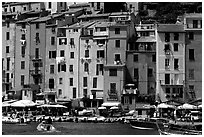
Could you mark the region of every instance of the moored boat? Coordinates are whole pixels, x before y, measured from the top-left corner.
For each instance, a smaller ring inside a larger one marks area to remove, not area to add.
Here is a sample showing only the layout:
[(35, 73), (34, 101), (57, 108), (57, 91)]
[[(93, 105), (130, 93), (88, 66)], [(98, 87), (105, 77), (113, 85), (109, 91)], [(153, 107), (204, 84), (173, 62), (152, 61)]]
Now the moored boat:
[(168, 122), (168, 120), (167, 119), (159, 118), (138, 118), (136, 119), (132, 119), (130, 120), (130, 124), (132, 128), (140, 129), (151, 130), (158, 129), (157, 127), (157, 123), (158, 124), (162, 126), (165, 126)]

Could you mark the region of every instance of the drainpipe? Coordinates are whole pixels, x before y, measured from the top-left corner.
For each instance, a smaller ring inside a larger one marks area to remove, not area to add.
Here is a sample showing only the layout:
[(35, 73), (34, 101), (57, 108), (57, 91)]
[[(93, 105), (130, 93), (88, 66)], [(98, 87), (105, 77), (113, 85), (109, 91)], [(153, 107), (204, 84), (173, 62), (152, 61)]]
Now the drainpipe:
[[(77, 61), (78, 65), (78, 99), (80, 96), (80, 42), (81, 36), (81, 32), (80, 30), (79, 39), (78, 46), (79, 44), (78, 49), (78, 63)], [(81, 27), (81, 29), (82, 29), (82, 28)]]

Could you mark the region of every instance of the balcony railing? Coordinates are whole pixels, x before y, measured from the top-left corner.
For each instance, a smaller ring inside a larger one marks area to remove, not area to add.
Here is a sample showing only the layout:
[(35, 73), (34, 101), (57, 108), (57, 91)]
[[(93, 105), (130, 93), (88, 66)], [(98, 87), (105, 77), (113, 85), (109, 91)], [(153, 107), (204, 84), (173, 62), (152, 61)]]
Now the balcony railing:
[(129, 47), (128, 51), (141, 52), (156, 52), (156, 45), (155, 44), (151, 44), (147, 45), (149, 44), (144, 45), (140, 44), (139, 45), (133, 44), (134, 45), (129, 45)]
[(108, 90), (108, 95), (117, 96), (117, 91), (115, 90)]
[(109, 32), (108, 34), (108, 31), (100, 31), (98, 32), (94, 32), (93, 36), (108, 36)]
[(30, 70), (30, 74), (33, 76), (41, 76), (42, 75), (41, 70), (36, 69), (34, 70)]
[(43, 59), (39, 56), (33, 56), (35, 55), (32, 56), (31, 54), (30, 58), (31, 60), (37, 62), (41, 62), (42, 60)]
[(155, 29), (155, 25), (151, 24), (140, 24), (142, 25), (138, 25), (135, 27), (137, 31), (141, 31), (154, 30)]

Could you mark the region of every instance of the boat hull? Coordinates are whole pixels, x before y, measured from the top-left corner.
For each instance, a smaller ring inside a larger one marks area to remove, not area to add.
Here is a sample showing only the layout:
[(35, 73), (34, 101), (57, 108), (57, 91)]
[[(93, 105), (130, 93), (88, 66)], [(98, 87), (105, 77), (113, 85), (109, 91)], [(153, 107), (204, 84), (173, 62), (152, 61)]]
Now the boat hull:
[(157, 126), (155, 122), (144, 121), (134, 120), (130, 120), (130, 124), (132, 128), (134, 128), (144, 130), (152, 130), (157, 129)]

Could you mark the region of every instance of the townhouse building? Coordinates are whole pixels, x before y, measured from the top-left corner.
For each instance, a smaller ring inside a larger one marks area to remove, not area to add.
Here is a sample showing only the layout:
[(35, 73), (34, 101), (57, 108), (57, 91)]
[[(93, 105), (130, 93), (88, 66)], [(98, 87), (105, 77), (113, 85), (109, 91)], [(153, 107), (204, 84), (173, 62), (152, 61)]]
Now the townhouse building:
[[(16, 93), (18, 96), (22, 96), (22, 94), (21, 90), (24, 88), (28, 88), (28, 85), (33, 84), (33, 80), (32, 83), (30, 80), (32, 80), (31, 77), (30, 73), (31, 59), (31, 43), (32, 39), (31, 37), (32, 33), (31, 28), (31, 24), (30, 26), (31, 21), (36, 19), (39, 17), (33, 17), (35, 18), (30, 18), (26, 19), (16, 22), (16, 27), (15, 34), (16, 32), (15, 43), (15, 70), (17, 70), (19, 71), (15, 72), (15, 81), (14, 85)], [(30, 92), (28, 93), (23, 93), (23, 95), (27, 96), (27, 94), (29, 94), (29, 98), (32, 98), (32, 94)]]
[(44, 2), (45, 11), (46, 10), (47, 10), (51, 12), (51, 14), (56, 13), (63, 12), (68, 10), (67, 2)]
[(202, 97), (202, 14), (200, 13), (191, 13), (189, 14), (185, 14), (182, 21), (183, 21), (184, 25), (184, 29), (186, 32), (186, 48), (185, 52), (186, 74), (185, 89), (187, 94), (186, 97), (186, 101), (194, 100), (198, 99)]
[(14, 88), (14, 82), (15, 66), (14, 67), (15, 60), (14, 62), (15, 54), (15, 39), (16, 35), (15, 30), (16, 27), (15, 20), (2, 20), (2, 95), (5, 95), (9, 93), (7, 92), (13, 88)]
[(184, 26), (181, 24), (158, 24), (156, 30), (156, 42), (157, 40), (156, 47), (156, 100), (159, 100), (163, 102), (165, 101), (174, 99), (175, 100), (179, 100), (183, 101), (184, 99), (184, 94), (185, 72), (185, 35)]
[[(133, 84), (137, 90), (132, 92), (126, 100), (126, 106), (130, 105), (128, 104), (134, 104), (132, 105), (128, 106), (132, 108), (135, 107), (136, 103), (140, 102), (144, 102), (149, 103), (154, 101), (155, 92), (156, 88), (156, 42), (155, 29), (155, 25), (153, 24), (139, 24), (135, 26), (136, 33), (135, 38), (132, 38), (128, 43), (127, 52), (126, 67), (127, 65), (126, 82), (128, 84)], [(135, 98), (134, 102), (131, 98)]]
[(2, 5), (2, 9), (4, 13), (21, 13), (29, 11), (40, 11), (46, 8), (45, 7), (45, 6), (43, 2), (8, 2)]

